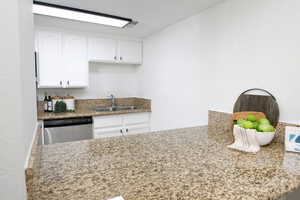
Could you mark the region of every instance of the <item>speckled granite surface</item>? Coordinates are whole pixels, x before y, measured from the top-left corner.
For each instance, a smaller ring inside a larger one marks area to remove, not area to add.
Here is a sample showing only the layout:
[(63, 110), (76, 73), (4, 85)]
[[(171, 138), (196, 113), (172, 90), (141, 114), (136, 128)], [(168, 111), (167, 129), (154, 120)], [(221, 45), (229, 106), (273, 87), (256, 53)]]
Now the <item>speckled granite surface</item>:
[(60, 200), (64, 199), (73, 200), (102, 200), (121, 195), (127, 200), (164, 200), (168, 199), (175, 200), (269, 200), (278, 199), (300, 186), (300, 154), (285, 153), (282, 143), (273, 143), (269, 146), (262, 148), (258, 154), (248, 154), (230, 150), (225, 146), (230, 142), (230, 138), (208, 132), (206, 127), (191, 128), (122, 137), (50, 145), (44, 146), (39, 179), (35, 181), (33, 195), (35, 200)]
[(208, 110), (208, 136), (210, 137), (219, 138), (217, 139), (223, 138), (227, 139), (229, 144), (231, 144), (233, 141), (234, 143), (233, 132), (233, 125), (232, 116), (231, 114), (222, 112)]
[(100, 107), (107, 107), (111, 106), (111, 101), (108, 99), (88, 99), (76, 100), (75, 102), (76, 112), (58, 113), (47, 113), (43, 111), (42, 101), (38, 103), (38, 120), (57, 119), (71, 118), (82, 117), (98, 116), (107, 115), (113, 115), (133, 113), (147, 112), (151, 112), (151, 100), (140, 98), (116, 98), (116, 104), (119, 106), (136, 106), (141, 108), (137, 110), (129, 110), (109, 112), (97, 112), (96, 113), (95, 108)]
[[(275, 142), (279, 142), (284, 143), (285, 139), (285, 127), (287, 126), (291, 126), (300, 127), (300, 125), (294, 124), (283, 122), (279, 122), (276, 128), (276, 135), (274, 139)], [(300, 200), (300, 197), (299, 198)]]

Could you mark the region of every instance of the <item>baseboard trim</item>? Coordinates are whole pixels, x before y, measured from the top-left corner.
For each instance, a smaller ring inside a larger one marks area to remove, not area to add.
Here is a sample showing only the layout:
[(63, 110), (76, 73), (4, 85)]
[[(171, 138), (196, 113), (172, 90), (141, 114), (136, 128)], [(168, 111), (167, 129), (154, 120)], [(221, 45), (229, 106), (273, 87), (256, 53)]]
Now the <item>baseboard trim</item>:
[(28, 167), (32, 151), (33, 145), (36, 139), (39, 126), (41, 125), (40, 122), (37, 121), (36, 126), (35, 124), (35, 128), (34, 130), (32, 139), (28, 150), (24, 166), (25, 169), (29, 168)]

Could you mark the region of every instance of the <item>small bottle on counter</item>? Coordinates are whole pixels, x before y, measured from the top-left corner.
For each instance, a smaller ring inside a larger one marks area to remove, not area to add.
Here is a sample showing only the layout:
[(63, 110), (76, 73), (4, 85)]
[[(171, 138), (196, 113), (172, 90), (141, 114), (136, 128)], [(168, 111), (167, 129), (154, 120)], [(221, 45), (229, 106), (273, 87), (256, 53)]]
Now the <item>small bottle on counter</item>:
[(47, 93), (45, 93), (44, 101), (43, 102), (43, 106), (44, 112), (48, 112), (48, 100)]
[(48, 111), (49, 112), (53, 112), (53, 105), (51, 96), (48, 96), (47, 106), (48, 105), (47, 107)]

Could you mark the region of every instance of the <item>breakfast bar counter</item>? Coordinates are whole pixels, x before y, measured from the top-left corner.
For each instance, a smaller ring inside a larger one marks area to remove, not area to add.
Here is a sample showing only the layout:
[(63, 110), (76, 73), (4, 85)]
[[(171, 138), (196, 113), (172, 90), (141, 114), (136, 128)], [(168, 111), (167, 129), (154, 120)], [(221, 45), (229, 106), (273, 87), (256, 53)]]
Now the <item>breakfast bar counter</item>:
[(226, 146), (231, 143), (231, 139), (225, 134), (211, 134), (206, 126), (150, 133), (146, 134), (67, 143), (44, 146), (39, 171), (39, 176), (34, 179), (33, 200), (57, 200), (61, 199), (76, 200), (104, 200), (121, 195), (126, 200), (164, 200), (168, 199), (181, 200), (267, 200), (280, 199), (287, 194), (296, 190), (300, 185), (300, 154), (286, 153), (282, 142), (274, 142), (255, 154), (248, 154), (228, 149)]

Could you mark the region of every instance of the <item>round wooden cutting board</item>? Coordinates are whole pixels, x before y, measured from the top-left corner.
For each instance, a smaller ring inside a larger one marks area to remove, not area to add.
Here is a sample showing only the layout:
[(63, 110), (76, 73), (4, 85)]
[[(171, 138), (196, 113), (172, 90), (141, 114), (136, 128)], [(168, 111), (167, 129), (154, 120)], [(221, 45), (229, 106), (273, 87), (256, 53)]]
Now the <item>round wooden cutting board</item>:
[[(252, 111), (261, 112), (265, 114), (270, 121), (271, 123), (275, 128), (278, 123), (279, 117), (279, 107), (276, 98), (269, 92), (263, 89), (258, 88), (255, 88), (247, 90), (241, 94), (235, 103), (233, 112), (235, 113), (237, 112)], [(268, 95), (248, 94), (247, 93), (251, 91), (253, 93), (253, 91), (261, 91), (267, 94)]]

